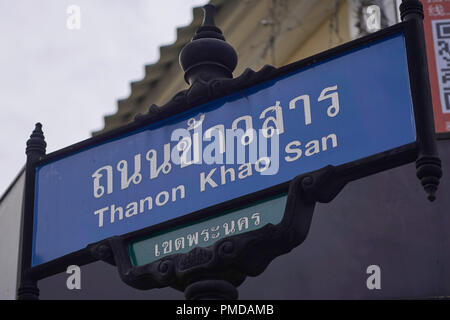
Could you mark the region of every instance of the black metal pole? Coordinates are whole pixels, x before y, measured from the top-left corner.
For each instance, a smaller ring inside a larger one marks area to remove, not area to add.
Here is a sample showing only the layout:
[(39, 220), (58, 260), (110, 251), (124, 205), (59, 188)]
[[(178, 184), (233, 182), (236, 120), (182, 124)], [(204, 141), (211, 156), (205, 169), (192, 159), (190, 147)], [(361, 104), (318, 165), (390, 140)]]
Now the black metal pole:
[(202, 280), (193, 283), (186, 287), (185, 292), (185, 296), (187, 300), (237, 300), (238, 296), (238, 292), (234, 285), (226, 281), (222, 280)]
[(38, 122), (27, 143), (26, 151), (27, 159), (25, 174), (25, 185), (23, 202), (22, 225), (22, 233), (20, 269), (20, 285), (17, 294), (19, 300), (39, 300), (39, 290), (37, 285), (37, 281), (30, 276), (29, 271), (31, 267), (32, 238), (33, 236), (33, 215), (34, 199), (35, 177), (34, 165), (41, 157), (45, 155), (46, 149), (46, 144), (42, 129), (42, 125)]
[(411, 91), (413, 98), (418, 104), (415, 109), (415, 115), (417, 127), (417, 140), (419, 147), (419, 154), (416, 163), (417, 176), (420, 180), (430, 201), (434, 201), (439, 182), (442, 175), (441, 162), (438, 155), (436, 143), (431, 92), (429, 78), (423, 22), (424, 15), (422, 3), (418, 0), (403, 0), (400, 6), (400, 12), (402, 21), (407, 21), (409, 25), (406, 32), (406, 43), (408, 54), (408, 61), (411, 80)]

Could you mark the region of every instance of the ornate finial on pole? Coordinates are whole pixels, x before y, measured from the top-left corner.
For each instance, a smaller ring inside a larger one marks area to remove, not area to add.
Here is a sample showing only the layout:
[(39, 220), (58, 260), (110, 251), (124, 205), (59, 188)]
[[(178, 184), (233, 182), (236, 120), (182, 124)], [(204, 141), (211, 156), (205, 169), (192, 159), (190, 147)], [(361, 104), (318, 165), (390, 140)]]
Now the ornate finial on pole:
[(436, 144), (433, 112), (427, 60), (423, 24), (424, 13), (422, 3), (418, 0), (403, 0), (400, 6), (400, 14), (403, 21), (412, 21), (407, 31), (412, 33), (412, 36), (407, 37), (407, 43), (408, 51), (414, 53), (408, 55), (408, 61), (410, 68), (410, 74), (412, 78), (416, 79), (411, 87), (411, 92), (415, 100), (419, 103), (415, 111), (415, 115), (417, 126), (417, 141), (419, 148), (419, 154), (416, 163), (416, 175), (420, 180), (429, 200), (434, 201), (436, 192), (442, 175), (441, 162), (438, 155)]
[(203, 6), (204, 14), (204, 19), (202, 24), (196, 32), (191, 42), (186, 45), (182, 50), (179, 57), (180, 64), (185, 73), (185, 79), (187, 83), (191, 85), (198, 80), (208, 81), (219, 78), (233, 78), (232, 73), (236, 67), (237, 63), (237, 55), (233, 47), (226, 42), (221, 30), (215, 25), (214, 20), (215, 7), (210, 4)]

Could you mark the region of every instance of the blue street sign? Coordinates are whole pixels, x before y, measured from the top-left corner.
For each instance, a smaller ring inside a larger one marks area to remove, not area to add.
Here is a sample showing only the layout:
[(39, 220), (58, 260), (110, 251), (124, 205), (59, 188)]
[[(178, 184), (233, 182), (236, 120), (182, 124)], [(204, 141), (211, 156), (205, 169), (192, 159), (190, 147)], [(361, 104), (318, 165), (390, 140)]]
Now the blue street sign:
[(250, 88), (210, 102), (124, 135), (41, 165), (36, 170), (36, 179), (32, 266), (40, 265), (84, 248), (88, 245), (115, 235), (120, 235), (163, 223), (215, 205), (287, 182), (300, 174), (316, 170), (328, 165), (340, 165), (412, 143), (417, 141), (407, 62), (404, 35), (400, 33)]

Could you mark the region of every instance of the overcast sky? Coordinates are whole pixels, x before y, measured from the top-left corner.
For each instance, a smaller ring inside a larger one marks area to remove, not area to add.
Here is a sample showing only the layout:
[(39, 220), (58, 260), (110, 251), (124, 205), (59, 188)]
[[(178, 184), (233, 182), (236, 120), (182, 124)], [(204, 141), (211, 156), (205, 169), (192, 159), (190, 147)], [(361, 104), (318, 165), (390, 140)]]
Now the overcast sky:
[[(0, 156), (1, 171), (0, 180), (0, 196), (4, 192), (25, 163), (25, 144), (36, 122), (42, 122), (47, 144), (48, 153), (88, 138), (92, 132), (103, 128), (103, 116), (114, 113), (117, 109), (117, 101), (130, 95), (130, 82), (142, 79), (144, 75), (144, 66), (159, 61), (159, 46), (173, 43), (176, 39), (176, 27), (188, 25), (192, 20), (192, 7), (205, 5), (207, 0), (38, 0), (0, 0), (0, 109), (1, 113)], [(66, 24), (76, 28), (74, 11), (67, 13), (72, 4), (80, 9), (80, 29), (69, 29)]]

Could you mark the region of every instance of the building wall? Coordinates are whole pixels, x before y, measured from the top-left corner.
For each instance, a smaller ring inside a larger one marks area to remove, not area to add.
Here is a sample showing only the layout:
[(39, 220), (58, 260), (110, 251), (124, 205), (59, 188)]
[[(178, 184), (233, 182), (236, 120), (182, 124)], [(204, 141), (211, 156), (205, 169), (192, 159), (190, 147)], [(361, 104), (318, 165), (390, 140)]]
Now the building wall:
[(9, 189), (0, 200), (0, 260), (1, 264), (0, 273), (0, 300), (7, 300), (15, 299), (16, 294), (19, 256), (19, 249), (23, 193), (25, 178), (23, 169), (18, 177), (13, 183)]

